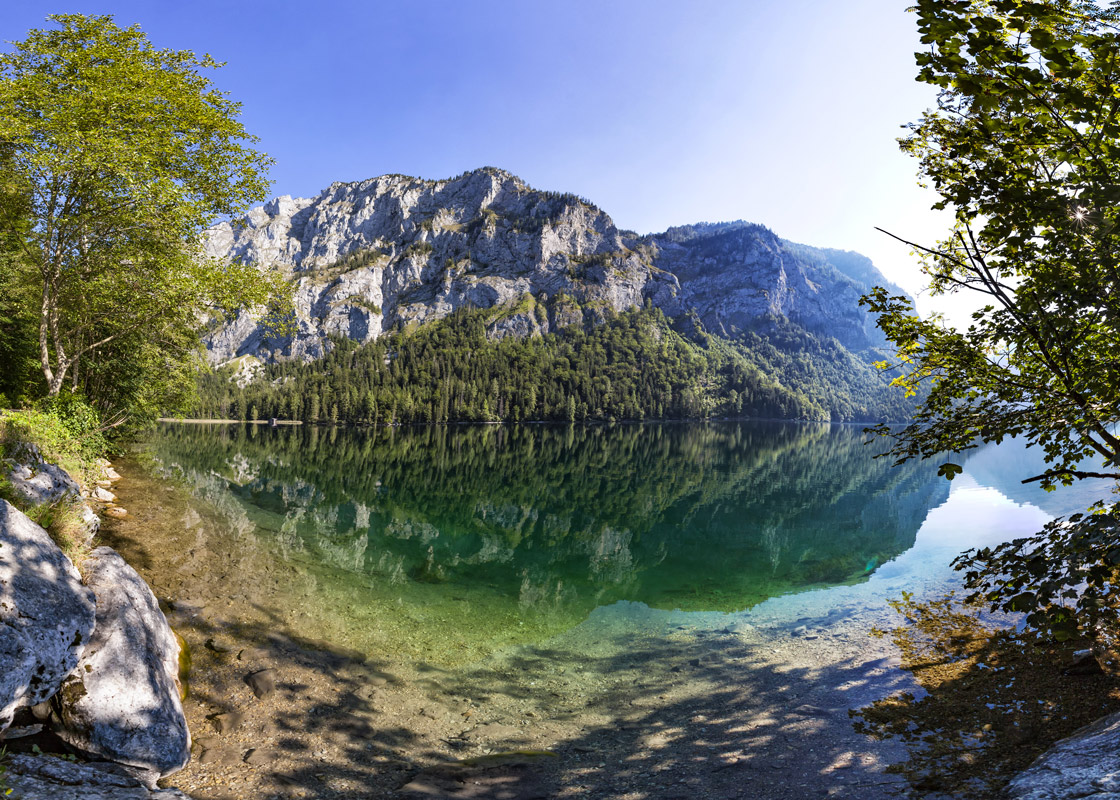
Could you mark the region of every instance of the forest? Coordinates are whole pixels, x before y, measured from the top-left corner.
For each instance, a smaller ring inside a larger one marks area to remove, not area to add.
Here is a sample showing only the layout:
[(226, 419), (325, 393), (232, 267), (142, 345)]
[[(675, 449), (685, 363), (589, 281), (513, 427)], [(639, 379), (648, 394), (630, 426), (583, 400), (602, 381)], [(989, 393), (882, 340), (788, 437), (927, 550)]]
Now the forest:
[(487, 332), (488, 312), (462, 308), (446, 318), (417, 328), (392, 332), (364, 345), (337, 338), (325, 359), (310, 363), (289, 361), (267, 365), (252, 383), (236, 382), (232, 365), (200, 375), (197, 399), (186, 415), (197, 418), (284, 419), (334, 423), (387, 424), (468, 422), (577, 421), (732, 418), (769, 418), (843, 422), (875, 422), (907, 419), (913, 404), (884, 375), (830, 338), (818, 337), (783, 319), (767, 320), (765, 325), (732, 341), (706, 333), (694, 319), (674, 326), (658, 308), (647, 307), (609, 315), (604, 324), (586, 329), (576, 325), (538, 337), (490, 339)]

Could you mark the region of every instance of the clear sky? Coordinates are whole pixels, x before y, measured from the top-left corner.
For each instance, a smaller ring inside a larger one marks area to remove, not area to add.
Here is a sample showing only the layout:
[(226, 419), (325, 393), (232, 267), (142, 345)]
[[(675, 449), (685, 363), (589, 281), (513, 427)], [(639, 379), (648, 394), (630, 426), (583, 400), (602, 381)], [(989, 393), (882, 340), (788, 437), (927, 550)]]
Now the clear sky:
[(17, 42), (52, 13), (112, 14), (119, 25), (139, 24), (156, 46), (206, 52), (227, 63), (212, 80), (243, 106), (243, 122), (275, 160), (273, 193), (311, 197), (335, 180), (358, 180), (390, 172), (442, 179), (485, 164), (506, 168), (537, 188), (573, 192), (593, 200), (622, 227), (648, 233), (689, 222), (743, 219), (764, 224), (785, 238), (813, 245), (853, 250), (869, 255), (888, 277), (915, 293), (923, 283), (908, 248), (873, 230), (877, 226), (929, 244), (947, 227), (929, 208), (935, 198), (917, 187), (914, 161), (899, 152), (895, 139), (934, 100), (931, 88), (914, 82), (913, 52), (920, 47), (908, 0), (424, 0), (321, 0), (315, 3), (280, 0), (3, 0), (0, 40)]

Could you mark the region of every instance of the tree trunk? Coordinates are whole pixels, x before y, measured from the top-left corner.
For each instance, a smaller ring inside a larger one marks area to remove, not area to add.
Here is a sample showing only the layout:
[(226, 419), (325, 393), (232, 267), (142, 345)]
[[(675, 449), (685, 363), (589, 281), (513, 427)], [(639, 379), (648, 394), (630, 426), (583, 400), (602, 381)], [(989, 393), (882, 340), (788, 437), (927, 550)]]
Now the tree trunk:
[[(57, 307), (51, 291), (52, 287), (51, 281), (46, 281), (43, 288), (40, 323), (40, 349), (41, 367), (46, 383), (49, 397), (57, 396), (63, 384), (70, 363), (65, 354), (58, 328)], [(50, 347), (53, 340), (56, 362), (56, 367), (52, 369)]]
[(49, 321), (52, 307), (49, 282), (44, 281), (42, 294), (40, 324), (39, 329), (39, 337), (41, 368), (49, 390), (55, 382), (50, 360), (49, 343)]

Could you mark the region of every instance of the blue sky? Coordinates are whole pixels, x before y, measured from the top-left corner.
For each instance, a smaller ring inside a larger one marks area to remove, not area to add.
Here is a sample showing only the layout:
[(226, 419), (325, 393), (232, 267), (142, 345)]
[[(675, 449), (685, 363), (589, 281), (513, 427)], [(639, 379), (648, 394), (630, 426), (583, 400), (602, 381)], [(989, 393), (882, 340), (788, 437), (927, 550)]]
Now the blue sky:
[(7, 0), (0, 21), (0, 40), (17, 42), (52, 13), (112, 14), (120, 25), (139, 24), (156, 46), (207, 52), (227, 64), (211, 77), (242, 106), (245, 124), (275, 161), (273, 194), (314, 195), (335, 180), (358, 180), (389, 172), (441, 179), (486, 164), (508, 169), (538, 188), (575, 192), (596, 202), (622, 227), (648, 233), (686, 222), (743, 219), (765, 224), (781, 236), (808, 244), (854, 250), (869, 255), (887, 276), (914, 292), (923, 285), (908, 248), (873, 230), (877, 225), (922, 242), (932, 242), (947, 224), (928, 210), (934, 198), (916, 186), (915, 163), (899, 152), (894, 139), (933, 101), (932, 90), (914, 81), (915, 20), (906, 0), (673, 0), (568, 0), (558, 3), (505, 0), (258, 2), (254, 0), (83, 0)]

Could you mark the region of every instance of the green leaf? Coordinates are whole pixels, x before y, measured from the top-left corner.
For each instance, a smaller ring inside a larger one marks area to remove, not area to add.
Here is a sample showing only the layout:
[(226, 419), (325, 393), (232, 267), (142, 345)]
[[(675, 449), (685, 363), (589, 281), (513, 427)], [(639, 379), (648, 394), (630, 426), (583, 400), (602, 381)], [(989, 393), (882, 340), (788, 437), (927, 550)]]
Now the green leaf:
[(937, 475), (944, 477), (950, 481), (963, 471), (962, 467), (956, 464), (950, 463), (946, 463), (939, 466)]

